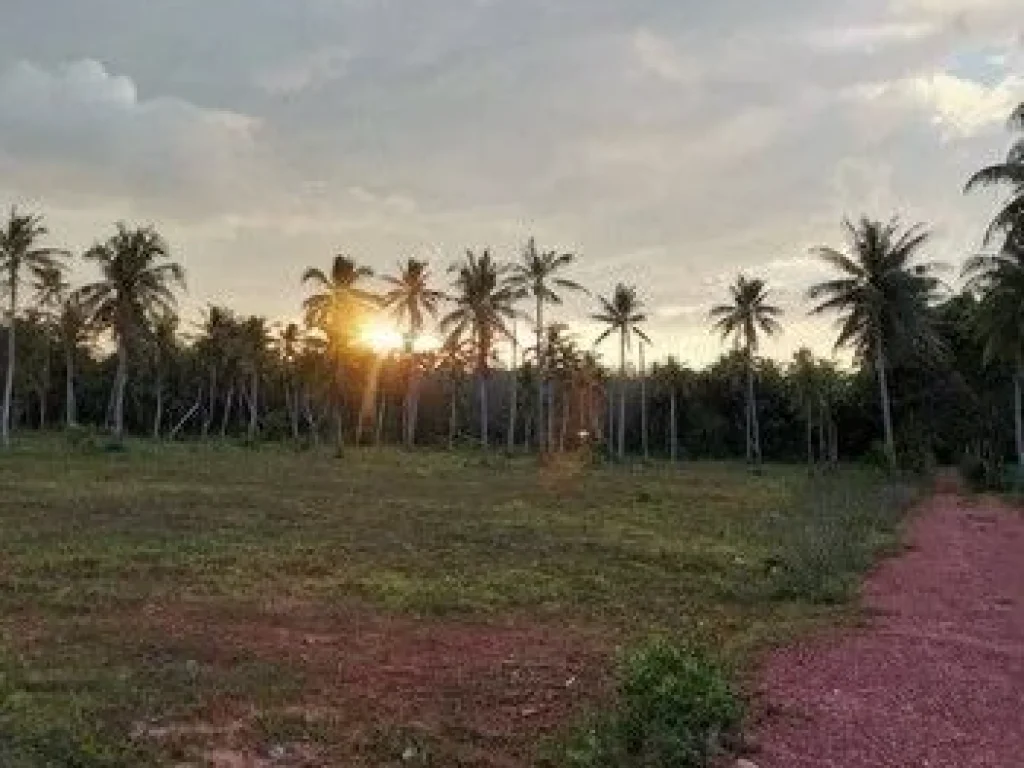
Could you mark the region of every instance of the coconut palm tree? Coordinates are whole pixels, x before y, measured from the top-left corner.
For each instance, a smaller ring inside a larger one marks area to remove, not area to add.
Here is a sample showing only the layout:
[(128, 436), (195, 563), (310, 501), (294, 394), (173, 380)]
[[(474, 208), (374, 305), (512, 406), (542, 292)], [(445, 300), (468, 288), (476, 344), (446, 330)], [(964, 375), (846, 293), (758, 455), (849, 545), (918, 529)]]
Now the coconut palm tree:
[(358, 331), (361, 320), (380, 301), (373, 294), (361, 288), (359, 284), (372, 276), (374, 272), (370, 268), (358, 265), (353, 259), (339, 254), (333, 259), (329, 273), (317, 268), (309, 268), (302, 274), (302, 283), (310, 285), (317, 291), (303, 302), (307, 327), (319, 329), (327, 337), (329, 354), (334, 372), (334, 413), (336, 448), (340, 454), (344, 446), (343, 424), (344, 390), (343, 366), (345, 357)]
[(84, 259), (97, 263), (102, 278), (79, 289), (83, 304), (96, 326), (111, 331), (117, 343), (117, 366), (113, 394), (113, 434), (116, 441), (122, 442), (124, 433), (124, 397), (127, 380), (129, 346), (143, 335), (155, 317), (174, 312), (176, 306), (175, 289), (184, 289), (185, 272), (181, 265), (172, 261), (170, 248), (161, 235), (152, 227), (129, 228), (119, 223), (115, 234), (104, 242), (93, 246), (84, 255)]
[(723, 339), (732, 337), (736, 348), (742, 350), (746, 367), (747, 381), (746, 432), (747, 460), (760, 464), (762, 459), (759, 424), (755, 390), (756, 361), (755, 357), (759, 346), (761, 333), (769, 337), (782, 331), (778, 320), (784, 312), (778, 307), (768, 303), (770, 293), (764, 280), (757, 278), (749, 278), (741, 274), (730, 288), (731, 303), (714, 306), (709, 314), (713, 330), (721, 334)]
[[(985, 241), (987, 245), (999, 233), (1005, 233), (1017, 226), (1020, 221), (1024, 220), (1024, 134), (1016, 139), (1007, 155), (1005, 161), (988, 166), (975, 173), (966, 184), (965, 192), (970, 192), (981, 187), (996, 186), (1009, 187), (1011, 191), (1010, 198), (994, 218), (986, 232)], [(1024, 102), (1012, 112), (1009, 122), (1010, 129), (1024, 132)]]
[[(583, 293), (587, 292), (583, 286), (559, 275), (577, 260), (574, 254), (539, 250), (535, 239), (531, 238), (521, 252), (520, 261), (511, 266), (507, 282), (516, 293), (516, 297), (532, 297), (536, 305), (534, 320), (538, 360), (545, 359), (543, 345), (545, 328), (544, 319), (545, 304), (560, 305), (563, 299), (555, 290), (560, 289)], [(536, 417), (538, 445), (541, 451), (550, 450), (552, 441), (549, 434), (545, 440), (544, 421), (544, 390), (548, 378), (546, 369), (540, 366), (536, 380)]]
[(940, 358), (946, 351), (936, 327), (931, 307), (937, 297), (941, 282), (934, 276), (939, 264), (913, 262), (929, 238), (929, 232), (920, 224), (906, 228), (895, 218), (886, 223), (862, 217), (856, 225), (848, 220), (844, 224), (848, 245), (848, 254), (829, 247), (820, 247), (812, 251), (840, 273), (839, 277), (813, 286), (807, 293), (808, 299), (817, 303), (811, 314), (839, 314), (839, 332), (835, 348), (852, 347), (860, 360), (874, 368), (879, 387), (886, 453), (891, 469), (897, 464), (887, 372), (894, 359), (913, 351)]
[(429, 266), (427, 262), (410, 257), (404, 264), (400, 264), (397, 275), (382, 278), (392, 287), (382, 296), (382, 304), (393, 312), (398, 321), (407, 323), (407, 339), (411, 365), (405, 404), (405, 445), (410, 448), (414, 446), (418, 406), (418, 372), (416, 342), (423, 332), (426, 315), (436, 320), (439, 304), (444, 298), (444, 293), (431, 288)]
[(795, 404), (804, 415), (807, 458), (809, 470), (813, 469), (815, 463), (814, 440), (814, 416), (822, 400), (822, 389), (817, 363), (811, 350), (807, 348), (802, 348), (795, 353), (789, 368), (789, 378), (794, 390), (793, 394)]
[(633, 335), (650, 345), (651, 340), (639, 324), (646, 323), (648, 316), (643, 310), (644, 304), (638, 297), (635, 287), (620, 284), (616, 286), (610, 299), (598, 297), (601, 308), (601, 312), (591, 315), (592, 319), (604, 323), (609, 327), (597, 337), (595, 344), (600, 344), (614, 333), (618, 333), (620, 338), (618, 450), (618, 456), (621, 462), (625, 457), (625, 395), (626, 373), (626, 350), (631, 347)]
[(238, 348), (240, 352), (241, 372), (244, 378), (242, 388), (248, 407), (247, 441), (252, 445), (257, 438), (259, 427), (259, 401), (261, 376), (267, 361), (268, 352), (271, 341), (270, 331), (265, 317), (251, 316), (241, 322), (237, 328)]
[(963, 275), (967, 280), (967, 289), (981, 296), (975, 311), (974, 324), (983, 346), (985, 365), (1000, 361), (1012, 366), (1014, 386), (1014, 414), (1016, 446), (1019, 466), (1024, 468), (1024, 416), (1022, 412), (1022, 382), (1024, 378), (1024, 218), (1021, 225), (1010, 233), (1002, 249), (994, 255), (982, 255), (970, 258), (964, 266)]
[(75, 381), (79, 349), (88, 339), (92, 331), (92, 326), (88, 310), (78, 292), (72, 292), (63, 299), (60, 306), (57, 321), (64, 352), (65, 364), (65, 424), (70, 428), (77, 426), (77, 399)]
[(480, 255), (468, 250), (463, 262), (452, 266), (450, 270), (455, 276), (454, 285), (456, 292), (452, 299), (456, 307), (441, 320), (441, 330), (447, 334), (449, 344), (455, 345), (467, 335), (473, 344), (479, 395), (481, 444), (485, 450), (489, 447), (488, 427), (487, 383), (496, 336), (512, 337), (507, 323), (518, 315), (514, 305), (517, 297), (516, 290), (502, 280), (505, 268), (495, 262), (488, 250), (484, 250)]
[(20, 213), (16, 208), (11, 208), (7, 219), (0, 228), (0, 274), (8, 292), (7, 355), (3, 403), (0, 415), (0, 443), (4, 448), (10, 445), (11, 417), (16, 359), (16, 319), (18, 310), (19, 290), (27, 276), (41, 280), (49, 273), (58, 272), (62, 260), (68, 256), (66, 251), (39, 245), (40, 240), (49, 234), (40, 216)]

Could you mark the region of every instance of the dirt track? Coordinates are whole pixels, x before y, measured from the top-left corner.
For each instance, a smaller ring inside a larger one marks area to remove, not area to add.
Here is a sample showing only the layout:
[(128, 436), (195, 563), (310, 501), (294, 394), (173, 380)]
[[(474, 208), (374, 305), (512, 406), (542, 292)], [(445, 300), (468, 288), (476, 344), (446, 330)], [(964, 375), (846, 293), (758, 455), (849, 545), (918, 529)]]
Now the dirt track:
[(763, 768), (1024, 768), (1024, 514), (989, 504), (974, 504), (952, 494), (941, 494), (930, 501), (911, 529), (909, 552), (881, 566), (864, 587), (865, 604), (872, 617), (865, 627), (851, 634), (824, 636), (773, 655), (765, 665), (762, 690), (765, 714), (756, 736), (762, 750), (754, 759)]

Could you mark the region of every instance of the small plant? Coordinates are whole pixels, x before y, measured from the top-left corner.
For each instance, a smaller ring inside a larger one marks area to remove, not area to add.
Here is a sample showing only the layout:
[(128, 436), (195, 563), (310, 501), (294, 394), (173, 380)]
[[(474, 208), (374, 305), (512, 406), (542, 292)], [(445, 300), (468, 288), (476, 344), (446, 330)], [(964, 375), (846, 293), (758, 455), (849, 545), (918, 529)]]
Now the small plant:
[(726, 745), (737, 742), (743, 715), (743, 705), (721, 668), (703, 652), (659, 640), (628, 654), (621, 664), (614, 706), (591, 717), (575, 731), (547, 764), (577, 768), (701, 768), (726, 751)]

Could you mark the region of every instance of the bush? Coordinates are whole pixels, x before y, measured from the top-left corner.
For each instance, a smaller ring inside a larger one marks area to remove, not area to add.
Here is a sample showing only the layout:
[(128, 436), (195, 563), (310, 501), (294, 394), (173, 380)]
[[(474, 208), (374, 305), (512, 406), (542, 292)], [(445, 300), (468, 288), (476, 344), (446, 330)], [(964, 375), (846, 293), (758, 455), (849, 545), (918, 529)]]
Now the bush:
[(702, 768), (714, 757), (725, 752), (725, 746), (738, 740), (743, 714), (742, 703), (719, 666), (702, 652), (663, 641), (656, 641), (626, 656), (621, 664), (614, 706), (589, 718), (583, 725), (575, 730), (550, 764), (575, 768)]
[(1006, 474), (1001, 460), (992, 456), (980, 456), (976, 454), (964, 455), (960, 463), (960, 473), (964, 482), (973, 492), (1002, 491), (1006, 489)]

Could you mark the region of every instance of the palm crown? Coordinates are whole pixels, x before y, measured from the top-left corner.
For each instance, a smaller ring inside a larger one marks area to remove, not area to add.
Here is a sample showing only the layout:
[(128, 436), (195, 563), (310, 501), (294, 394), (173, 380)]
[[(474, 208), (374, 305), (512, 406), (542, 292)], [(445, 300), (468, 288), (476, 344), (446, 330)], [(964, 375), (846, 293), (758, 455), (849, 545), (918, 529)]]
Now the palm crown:
[[(1011, 190), (1011, 197), (992, 221), (986, 233), (986, 243), (990, 242), (997, 233), (1012, 230), (1024, 217), (1024, 136), (1020, 136), (1013, 144), (1004, 162), (993, 164), (978, 171), (969, 180), (965, 188), (966, 193), (984, 186), (1008, 186)], [(1024, 132), (1024, 104), (1020, 104), (1012, 113), (1009, 122), (1011, 128)]]
[(914, 258), (929, 239), (929, 232), (920, 224), (903, 230), (897, 218), (885, 223), (862, 218), (856, 225), (848, 220), (844, 223), (849, 245), (849, 256), (827, 246), (814, 249), (817, 255), (840, 272), (841, 276), (814, 286), (808, 292), (808, 299), (817, 302), (811, 314), (837, 313), (840, 317), (840, 330), (835, 347), (852, 346), (861, 359), (870, 361), (876, 357), (879, 345), (901, 349), (915, 349), (925, 353), (942, 354), (943, 343), (936, 329), (929, 307), (938, 294), (942, 282), (934, 276), (940, 265), (933, 263), (914, 263)]
[(409, 257), (405, 264), (399, 265), (398, 276), (387, 276), (383, 279), (392, 287), (383, 295), (383, 304), (394, 312), (399, 321), (408, 320), (410, 332), (414, 335), (422, 331), (424, 324), (424, 314), (436, 319), (439, 304), (444, 298), (444, 293), (430, 288), (430, 274), (428, 262)]
[(782, 310), (777, 306), (768, 303), (770, 292), (762, 279), (739, 275), (730, 289), (732, 303), (714, 306), (710, 311), (710, 318), (714, 321), (713, 328), (721, 333), (723, 338), (733, 337), (737, 346), (752, 354), (758, 350), (760, 333), (771, 336), (781, 331), (781, 326), (777, 319), (782, 315)]
[(650, 344), (650, 339), (640, 325), (648, 320), (647, 314), (643, 311), (644, 305), (638, 296), (635, 287), (619, 284), (615, 288), (610, 300), (603, 297), (598, 297), (602, 311), (592, 315), (592, 319), (608, 324), (606, 330), (597, 337), (596, 343), (600, 343), (616, 332), (621, 333), (624, 345), (629, 346), (633, 335)]
[(975, 326), (984, 345), (984, 359), (986, 364), (1001, 359), (1013, 364), (1019, 369), (1024, 367), (1024, 225), (1010, 233), (1003, 247), (997, 254), (976, 256), (968, 260), (964, 267), (963, 276), (968, 279), (966, 289), (981, 293), (982, 297), (975, 311)]
[(49, 233), (40, 216), (19, 213), (16, 208), (12, 208), (6, 221), (0, 231), (0, 271), (5, 272), (5, 281), (9, 290), (15, 291), (26, 270), (39, 285), (53, 279), (52, 275), (61, 273), (61, 261), (68, 255), (66, 251), (60, 249), (37, 246), (38, 241)]
[(517, 297), (514, 289), (501, 281), (504, 270), (494, 260), (489, 251), (485, 250), (479, 256), (469, 250), (462, 264), (455, 265), (450, 269), (455, 275), (456, 294), (452, 299), (456, 307), (442, 319), (441, 326), (450, 341), (459, 340), (469, 331), (476, 346), (478, 367), (482, 370), (487, 368), (495, 334), (511, 336), (507, 322), (518, 315), (513, 305)]
[(342, 346), (351, 338), (362, 312), (377, 304), (378, 300), (373, 294), (358, 287), (359, 283), (374, 274), (370, 268), (357, 265), (353, 259), (339, 254), (333, 260), (329, 274), (318, 268), (307, 268), (302, 277), (303, 284), (310, 284), (319, 291), (306, 299), (303, 304), (308, 325), (319, 329), (326, 333), (333, 343)]
[(184, 270), (179, 264), (166, 261), (171, 257), (168, 245), (154, 229), (147, 227), (131, 230), (119, 223), (115, 235), (104, 243), (93, 246), (84, 254), (84, 258), (96, 262), (100, 267), (102, 279), (79, 289), (83, 302), (95, 322), (102, 327), (110, 328), (122, 338), (149, 326), (154, 317), (173, 313), (176, 306), (174, 288), (184, 288)]

